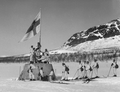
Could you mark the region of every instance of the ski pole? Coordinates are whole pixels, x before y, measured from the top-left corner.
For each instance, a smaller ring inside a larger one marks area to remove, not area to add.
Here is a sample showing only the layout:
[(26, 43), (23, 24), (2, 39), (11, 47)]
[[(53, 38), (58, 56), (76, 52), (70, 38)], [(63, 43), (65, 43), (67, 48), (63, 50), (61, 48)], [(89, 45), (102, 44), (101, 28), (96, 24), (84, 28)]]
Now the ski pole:
[(89, 78), (92, 78), (94, 69), (94, 66), (92, 69), (91, 77)]
[(78, 68), (74, 75), (72, 79), (74, 78), (79, 69)]
[(108, 78), (111, 71), (112, 66), (111, 65), (107, 76)]
[(18, 81), (21, 75), (21, 65), (19, 68), (19, 72)]

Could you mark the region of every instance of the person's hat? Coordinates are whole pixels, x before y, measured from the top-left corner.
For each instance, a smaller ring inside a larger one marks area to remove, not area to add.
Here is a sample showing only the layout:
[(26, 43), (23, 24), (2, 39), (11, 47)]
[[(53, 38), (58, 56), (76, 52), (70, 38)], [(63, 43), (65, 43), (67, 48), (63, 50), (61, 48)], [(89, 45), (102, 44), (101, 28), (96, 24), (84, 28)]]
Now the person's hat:
[(62, 63), (62, 65), (65, 65), (65, 63)]
[(41, 70), (43, 70), (43, 67), (41, 67)]
[(98, 59), (94, 59), (95, 63), (97, 60)]
[(78, 62), (81, 63), (81, 60)]
[(30, 61), (30, 64), (33, 64), (33, 61)]
[(48, 52), (47, 48), (46, 50), (45, 48), (45, 52)]
[(31, 45), (31, 48), (33, 48), (33, 45)]
[(115, 62), (115, 59), (113, 59), (113, 62)]
[(89, 61), (87, 61), (87, 64), (89, 64)]
[(40, 41), (39, 43), (38, 41), (37, 45), (41, 47)]

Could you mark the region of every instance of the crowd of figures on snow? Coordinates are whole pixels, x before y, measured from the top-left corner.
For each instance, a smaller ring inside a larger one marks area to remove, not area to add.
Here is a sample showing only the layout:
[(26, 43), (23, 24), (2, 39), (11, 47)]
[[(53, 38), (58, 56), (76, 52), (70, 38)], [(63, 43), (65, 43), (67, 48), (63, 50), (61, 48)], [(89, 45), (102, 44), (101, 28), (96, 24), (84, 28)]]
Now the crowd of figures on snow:
[(41, 52), (40, 47), (41, 49), (40, 43), (38, 43), (36, 50), (32, 45), (31, 48), (32, 48), (30, 58), (30, 64), (37, 63), (48, 63), (48, 65), (51, 60), (59, 62), (60, 61), (64, 62), (62, 64), (63, 68), (62, 72), (62, 76), (61, 80), (66, 80), (67, 82), (68, 78), (69, 70), (70, 70), (68, 66), (67, 66), (65, 62), (68, 61), (74, 61), (78, 62), (79, 66), (76, 73), (77, 75), (78, 76), (74, 79), (87, 79), (85, 80), (90, 81), (94, 72), (95, 76), (96, 74), (95, 78), (96, 78), (100, 77), (98, 75), (99, 64), (98, 60), (100, 61), (104, 60), (108, 60), (112, 59), (113, 61), (110, 67), (110, 70), (113, 69), (113, 76), (116, 77), (117, 77), (117, 70), (119, 67), (117, 63), (117, 58), (119, 55), (119, 53), (115, 51), (111, 53), (107, 54), (109, 53), (101, 53), (103, 54), (97, 53), (87, 53), (79, 54), (81, 53), (69, 54), (70, 55), (66, 54), (55, 54), (52, 56), (50, 56), (48, 51), (49, 50), (45, 49), (45, 52)]
[[(78, 65), (79, 66), (76, 72), (75, 71), (75, 75), (72, 77), (75, 79), (84, 79), (84, 82), (88, 82), (93, 79), (95, 78), (99, 78), (98, 72), (99, 68), (100, 68), (99, 63), (97, 59), (93, 59), (95, 60), (93, 62), (87, 61), (89, 60), (85, 60), (83, 61), (79, 60)], [(113, 61), (110, 66), (108, 74), (106, 77), (109, 77), (110, 71), (113, 70), (113, 77), (117, 77), (117, 69), (119, 68), (119, 64), (118, 66), (116, 58), (113, 58)], [(62, 63), (63, 69), (62, 75), (62, 79), (60, 80), (70, 80), (68, 78), (69, 70), (70, 70), (68, 66), (64, 63)], [(95, 77), (93, 77), (93, 72), (95, 75)], [(77, 77), (74, 76), (77, 75)]]

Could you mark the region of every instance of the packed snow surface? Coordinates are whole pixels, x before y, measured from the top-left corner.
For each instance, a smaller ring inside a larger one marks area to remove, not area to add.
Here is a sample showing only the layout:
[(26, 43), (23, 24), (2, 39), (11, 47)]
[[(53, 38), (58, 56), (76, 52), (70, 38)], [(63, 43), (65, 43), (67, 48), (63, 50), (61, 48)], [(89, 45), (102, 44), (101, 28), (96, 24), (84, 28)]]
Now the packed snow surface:
[[(72, 82), (74, 81), (67, 82), (70, 84), (60, 84), (47, 82), (37, 81), (18, 81), (17, 79), (19, 75), (22, 70), (25, 63), (12, 63), (8, 64), (2, 63), (0, 65), (0, 92), (120, 92), (120, 69), (118, 69), (118, 77), (111, 77), (113, 74), (113, 72), (111, 70), (110, 77), (107, 78), (102, 77), (104, 78), (95, 79), (95, 80), (90, 82), (89, 84), (83, 83), (83, 81), (78, 81)], [(110, 66), (111, 62), (99, 62), (100, 66), (99, 72), (99, 76), (106, 76), (108, 73)], [(70, 62), (69, 63), (65, 63), (69, 66), (70, 70), (69, 78), (72, 78), (74, 75), (78, 67), (78, 63)], [(57, 76), (61, 76), (62, 68), (62, 67), (61, 63), (52, 63), (54, 69)], [(120, 66), (120, 63), (119, 64)]]

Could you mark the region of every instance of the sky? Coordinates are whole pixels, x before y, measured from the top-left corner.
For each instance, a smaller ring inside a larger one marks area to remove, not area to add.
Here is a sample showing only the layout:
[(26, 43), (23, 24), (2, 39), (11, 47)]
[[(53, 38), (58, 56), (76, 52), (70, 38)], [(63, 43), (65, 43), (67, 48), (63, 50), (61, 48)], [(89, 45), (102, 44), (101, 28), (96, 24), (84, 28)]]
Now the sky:
[(25, 54), (30, 52), (30, 47), (32, 44), (35, 48), (37, 46), (36, 45), (39, 40), (39, 34), (32, 38), (26, 41), (19, 43), (18, 43), (22, 38), (25, 34), (27, 30), (36, 16), (40, 10), (41, 7), (41, 15), (42, 13), (41, 20), (41, 39), (42, 51), (47, 48), (49, 50), (57, 49), (58, 48), (62, 46), (64, 42), (66, 42), (74, 33), (82, 31), (87, 29), (96, 25), (104, 24), (112, 20), (113, 19), (120, 18), (120, 0), (0, 0), (0, 56), (9, 55), (14, 55)]

